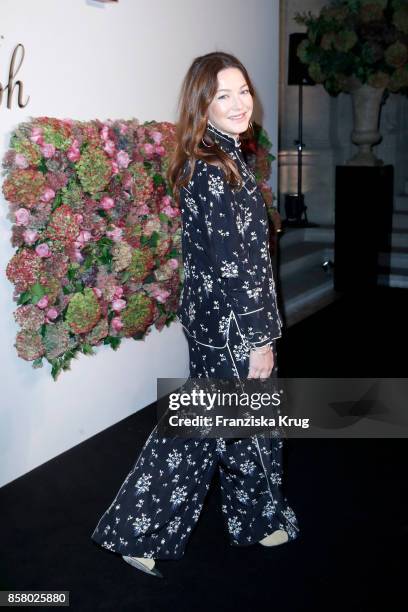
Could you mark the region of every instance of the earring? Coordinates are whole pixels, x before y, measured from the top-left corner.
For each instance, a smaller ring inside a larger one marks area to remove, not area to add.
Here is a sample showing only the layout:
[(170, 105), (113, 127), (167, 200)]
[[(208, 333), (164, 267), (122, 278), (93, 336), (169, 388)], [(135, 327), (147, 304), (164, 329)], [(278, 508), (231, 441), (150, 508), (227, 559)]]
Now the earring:
[(205, 143), (204, 138), (203, 136), (202, 138), (202, 142), (205, 147), (210, 148), (213, 146), (212, 144), (208, 145)]
[(253, 130), (253, 125), (251, 120), (250, 119), (249, 124), (248, 126), (250, 130)]

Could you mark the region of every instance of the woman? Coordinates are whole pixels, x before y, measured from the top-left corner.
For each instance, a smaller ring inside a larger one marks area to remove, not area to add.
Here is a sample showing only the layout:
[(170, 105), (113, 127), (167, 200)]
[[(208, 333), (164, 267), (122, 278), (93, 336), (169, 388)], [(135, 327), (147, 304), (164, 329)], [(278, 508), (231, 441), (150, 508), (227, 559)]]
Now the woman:
[[(182, 214), (182, 240), (184, 280), (178, 315), (188, 341), (191, 378), (267, 379), (275, 371), (275, 341), (281, 334), (281, 322), (276, 302), (275, 288), (269, 251), (268, 216), (261, 193), (242, 155), (240, 135), (248, 133), (253, 107), (254, 89), (245, 67), (233, 56), (220, 51), (195, 58), (187, 73), (181, 91), (177, 129), (177, 146), (167, 174), (175, 197), (179, 202)], [(111, 505), (101, 518), (91, 538), (107, 549), (121, 554), (128, 563), (152, 575), (162, 576), (155, 566), (155, 559), (178, 559), (183, 555), (189, 536), (197, 521), (214, 472), (218, 467), (223, 501), (222, 509), (231, 544), (241, 546), (260, 543), (268, 547), (296, 539), (299, 530), (296, 517), (281, 491), (282, 473), (282, 440), (265, 434), (239, 439), (207, 438), (191, 439), (158, 437), (156, 425)]]

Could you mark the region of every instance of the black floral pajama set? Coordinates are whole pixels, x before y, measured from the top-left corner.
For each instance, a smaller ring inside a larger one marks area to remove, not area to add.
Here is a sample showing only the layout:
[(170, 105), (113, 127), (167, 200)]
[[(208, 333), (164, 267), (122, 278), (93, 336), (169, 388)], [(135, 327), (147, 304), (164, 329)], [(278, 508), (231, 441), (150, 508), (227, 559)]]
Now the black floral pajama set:
[[(249, 370), (249, 353), (251, 348), (271, 344), (276, 357), (276, 339), (281, 336), (281, 321), (277, 307), (274, 281), (269, 251), (269, 227), (265, 203), (254, 176), (245, 162), (239, 141), (207, 122), (207, 133), (236, 163), (244, 183), (240, 191), (232, 190), (219, 167), (197, 160), (191, 180), (180, 192), (184, 281), (177, 315), (188, 341), (190, 361), (190, 377), (247, 379)], [(278, 529), (286, 530), (290, 542), (298, 536), (299, 529), (296, 517), (282, 491), (282, 439), (268, 432), (241, 439), (207, 438), (188, 439), (158, 437), (156, 425), (110, 506), (101, 517), (91, 537), (104, 548), (125, 555), (158, 559), (178, 559), (184, 554), (188, 539), (197, 522), (214, 473), (217, 469), (220, 479), (223, 517), (231, 545), (252, 545)], [(276, 365), (271, 376), (278, 375)]]

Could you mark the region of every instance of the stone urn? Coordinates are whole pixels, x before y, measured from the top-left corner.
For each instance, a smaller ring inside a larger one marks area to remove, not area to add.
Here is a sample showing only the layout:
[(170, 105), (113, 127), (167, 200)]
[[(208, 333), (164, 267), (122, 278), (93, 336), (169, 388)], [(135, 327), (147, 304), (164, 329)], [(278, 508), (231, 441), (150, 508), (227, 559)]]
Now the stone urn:
[(351, 134), (352, 142), (358, 146), (359, 150), (350, 160), (346, 161), (346, 165), (365, 166), (376, 166), (384, 164), (383, 160), (377, 158), (372, 150), (373, 146), (381, 141), (382, 137), (379, 131), (379, 120), (382, 101), (385, 88), (379, 88), (373, 87), (367, 84), (362, 84), (357, 78), (350, 82), (350, 86), (348, 90), (351, 96), (353, 113), (353, 130)]

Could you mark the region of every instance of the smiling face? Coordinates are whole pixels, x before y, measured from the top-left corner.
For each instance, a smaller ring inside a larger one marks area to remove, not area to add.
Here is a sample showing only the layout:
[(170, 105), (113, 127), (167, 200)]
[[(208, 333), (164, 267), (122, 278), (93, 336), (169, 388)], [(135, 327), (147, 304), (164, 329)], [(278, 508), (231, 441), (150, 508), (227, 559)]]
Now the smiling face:
[(208, 108), (208, 119), (215, 127), (229, 134), (234, 137), (247, 130), (253, 111), (253, 98), (249, 90), (245, 79), (241, 71), (237, 68), (229, 67), (218, 72), (218, 89), (213, 99)]

